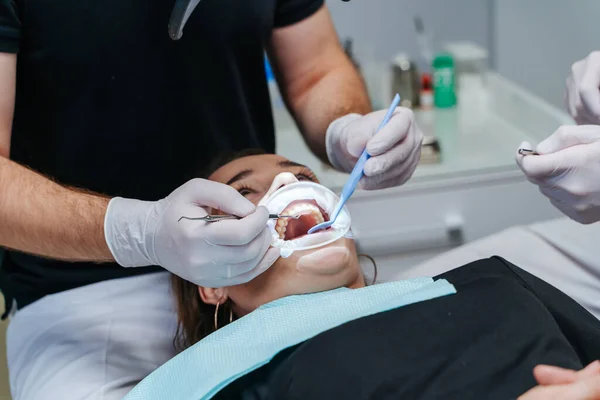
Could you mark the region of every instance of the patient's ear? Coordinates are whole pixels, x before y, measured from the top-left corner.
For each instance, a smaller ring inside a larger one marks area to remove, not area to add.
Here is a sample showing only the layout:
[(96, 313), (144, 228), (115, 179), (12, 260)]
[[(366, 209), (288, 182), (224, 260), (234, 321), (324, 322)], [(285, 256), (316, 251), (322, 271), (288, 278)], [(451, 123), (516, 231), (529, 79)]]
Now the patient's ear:
[(218, 303), (222, 304), (229, 299), (228, 292), (227, 288), (210, 288), (198, 286), (198, 290), (199, 294), (202, 301), (207, 304), (211, 304), (215, 305)]

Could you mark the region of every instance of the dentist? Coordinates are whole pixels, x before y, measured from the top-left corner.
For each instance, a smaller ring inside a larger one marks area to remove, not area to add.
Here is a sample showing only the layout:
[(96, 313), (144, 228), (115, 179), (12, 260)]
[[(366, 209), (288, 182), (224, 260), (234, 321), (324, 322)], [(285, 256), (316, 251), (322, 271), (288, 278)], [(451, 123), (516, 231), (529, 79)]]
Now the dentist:
[[(527, 156), (517, 155), (517, 163), (530, 181), (539, 186), (540, 191), (550, 199), (551, 203), (566, 215), (574, 220), (584, 224), (590, 224), (600, 221), (600, 52), (592, 52), (588, 57), (573, 64), (570, 75), (567, 80), (566, 99), (567, 109), (579, 126), (563, 126), (535, 147), (540, 156)], [(522, 147), (530, 147), (529, 143), (522, 143)]]
[[(256, 207), (228, 186), (193, 178), (217, 153), (255, 147), (275, 152), (274, 128), (262, 55), (267, 48), (287, 105), (312, 152), (341, 171), (349, 171), (365, 146), (373, 157), (366, 163), (363, 189), (379, 189), (402, 184), (412, 175), (419, 158), (422, 135), (410, 110), (399, 108), (383, 131), (373, 136), (385, 112), (371, 112), (368, 97), (361, 78), (341, 48), (324, 0), (228, 1), (174, 1), (36, 2), (1, 0), (0, 5), (0, 244), (5, 250), (0, 270), (0, 284), (10, 321), (6, 338), (12, 399), (117, 399), (175, 354), (172, 341), (177, 320), (169, 291), (169, 271), (199, 285), (217, 287), (245, 283), (268, 268), (280, 255), (269, 247), (266, 208)], [(209, 208), (216, 208), (243, 218), (211, 225), (179, 218), (204, 216)]]

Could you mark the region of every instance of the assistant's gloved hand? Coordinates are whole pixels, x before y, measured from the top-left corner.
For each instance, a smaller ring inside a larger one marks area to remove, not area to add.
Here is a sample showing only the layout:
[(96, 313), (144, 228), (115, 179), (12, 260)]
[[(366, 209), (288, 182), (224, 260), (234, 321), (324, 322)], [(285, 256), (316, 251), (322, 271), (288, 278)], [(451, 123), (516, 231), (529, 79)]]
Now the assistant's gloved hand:
[[(233, 188), (223, 184), (202, 179), (193, 179), (177, 189), (166, 198), (156, 202), (151, 202), (113, 197), (109, 204), (105, 220), (105, 235), (107, 243), (117, 263), (126, 267), (159, 265), (177, 275), (198, 285), (209, 287), (224, 287), (248, 282), (271, 266), (279, 256), (279, 249), (269, 248), (272, 238), (267, 228), (268, 210), (264, 207), (256, 207)], [(179, 220), (181, 216), (200, 217), (208, 214), (206, 208), (218, 209), (226, 213), (243, 217), (239, 220), (231, 220), (209, 223), (203, 221)]]
[[(560, 128), (551, 136), (539, 144), (536, 149), (541, 155), (517, 156), (517, 162), (529, 181), (539, 186), (540, 191), (549, 198), (553, 205), (571, 218), (581, 223), (587, 224), (596, 222), (600, 220), (600, 126), (592, 125), (564, 126)], [(528, 143), (522, 143), (521, 148), (530, 148)]]
[(358, 185), (363, 189), (382, 189), (403, 184), (411, 177), (418, 163), (420, 158), (423, 135), (416, 123), (413, 112), (406, 108), (400, 107), (395, 110), (392, 117), (385, 127), (375, 135), (387, 111), (383, 110), (371, 113), (364, 116), (357, 114), (350, 114), (340, 118), (331, 123), (326, 134), (326, 143), (327, 155), (330, 162), (336, 169), (347, 172), (351, 171), (362, 152), (366, 148), (371, 157), (366, 163), (364, 169), (364, 176)]
[(568, 111), (578, 124), (600, 124), (600, 52), (596, 51), (589, 54), (588, 57), (576, 62), (572, 65), (570, 75), (567, 79), (565, 100)]

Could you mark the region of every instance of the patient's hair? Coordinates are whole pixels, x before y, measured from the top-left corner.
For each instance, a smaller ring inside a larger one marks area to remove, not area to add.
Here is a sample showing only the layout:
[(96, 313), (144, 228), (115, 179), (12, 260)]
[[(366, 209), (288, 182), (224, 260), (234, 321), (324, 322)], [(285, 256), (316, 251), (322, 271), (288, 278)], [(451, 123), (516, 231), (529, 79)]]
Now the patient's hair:
[(206, 179), (216, 171), (227, 164), (238, 159), (250, 156), (272, 154), (260, 148), (251, 148), (242, 150), (223, 153), (219, 155), (210, 161), (208, 165), (201, 168), (198, 174), (198, 177)]
[[(196, 285), (175, 275), (171, 275), (171, 281), (172, 289), (174, 293), (177, 305), (178, 325), (174, 340), (174, 344), (177, 351), (182, 351), (198, 342), (202, 339), (210, 334), (214, 331), (214, 317), (216, 306), (202, 302)], [(218, 326), (223, 326), (229, 323), (229, 317), (232, 305), (229, 300), (226, 303), (219, 306), (219, 312), (217, 316)]]

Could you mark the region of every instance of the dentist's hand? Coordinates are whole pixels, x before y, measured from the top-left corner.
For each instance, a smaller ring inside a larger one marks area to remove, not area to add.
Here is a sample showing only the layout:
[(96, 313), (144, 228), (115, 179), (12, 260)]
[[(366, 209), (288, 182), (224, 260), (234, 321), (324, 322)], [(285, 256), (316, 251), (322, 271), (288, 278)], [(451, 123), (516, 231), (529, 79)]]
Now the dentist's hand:
[(411, 177), (418, 163), (420, 158), (423, 135), (416, 123), (414, 115), (411, 110), (401, 107), (396, 109), (391, 119), (381, 131), (375, 134), (385, 115), (387, 110), (378, 111), (363, 116), (356, 114), (350, 114), (340, 118), (331, 123), (326, 133), (326, 147), (329, 160), (336, 169), (347, 172), (351, 171), (362, 152), (366, 148), (371, 157), (366, 163), (364, 169), (365, 177), (360, 181), (359, 186), (364, 189), (381, 189), (401, 185)]
[(588, 55), (585, 59), (575, 62), (571, 68), (571, 74), (567, 79), (565, 100), (568, 111), (578, 124), (600, 124), (600, 51), (595, 51)]
[[(600, 221), (600, 126), (592, 125), (564, 126), (560, 128), (551, 136), (539, 144), (536, 149), (541, 155), (517, 156), (517, 162), (529, 181), (539, 186), (540, 191), (550, 199), (551, 203), (569, 217), (581, 223), (587, 224)], [(529, 143), (523, 143), (521, 147), (529, 147)]]
[[(107, 243), (117, 263), (125, 267), (159, 265), (177, 275), (198, 285), (210, 287), (230, 286), (247, 282), (262, 273), (274, 263), (279, 256), (279, 250), (270, 247), (271, 235), (267, 228), (268, 212), (265, 207), (256, 207), (234, 189), (224, 184), (200, 179), (194, 179), (181, 186), (164, 199), (154, 202), (117, 198), (110, 200), (105, 220), (105, 235)], [(200, 217), (207, 215), (208, 208), (218, 209), (226, 213), (244, 217), (239, 220), (231, 220), (209, 223), (203, 221), (179, 220), (181, 216)]]

